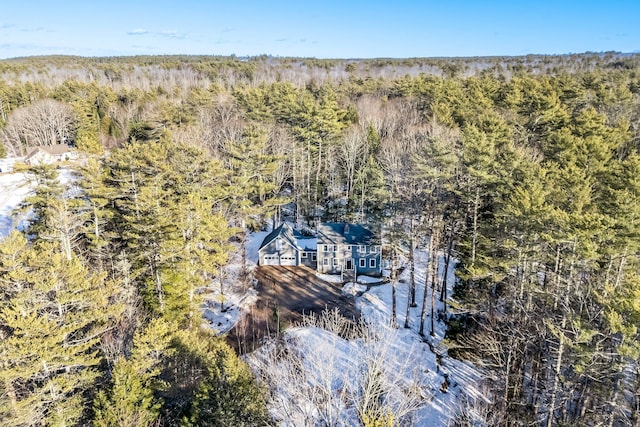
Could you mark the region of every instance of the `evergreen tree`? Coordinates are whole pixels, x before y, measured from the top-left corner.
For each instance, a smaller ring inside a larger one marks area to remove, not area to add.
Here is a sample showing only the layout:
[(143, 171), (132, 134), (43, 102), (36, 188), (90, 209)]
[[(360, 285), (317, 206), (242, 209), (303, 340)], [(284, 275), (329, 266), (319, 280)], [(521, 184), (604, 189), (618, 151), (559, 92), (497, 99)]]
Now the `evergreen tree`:
[(0, 303), (0, 326), (3, 336), (0, 346), (0, 378), (4, 392), (0, 397), (0, 410), (5, 424), (15, 426), (40, 425), (74, 425), (82, 423), (87, 414), (88, 403), (99, 373), (100, 356), (97, 350), (101, 336), (121, 310), (121, 306), (112, 304), (111, 297), (114, 293), (114, 284), (101, 275), (89, 272), (75, 256), (68, 259), (56, 249), (54, 244), (42, 242), (31, 247), (23, 236), (15, 233), (0, 244), (0, 281), (3, 291)]
[(132, 352), (129, 358), (120, 357), (116, 360), (111, 375), (111, 386), (108, 392), (102, 390), (97, 394), (94, 404), (94, 426), (117, 426), (138, 427), (156, 425), (161, 407), (161, 401), (155, 397), (155, 392), (165, 386), (158, 380), (161, 370), (163, 361), (173, 353), (169, 346), (172, 335), (169, 324), (161, 319), (154, 319), (134, 336)]
[(199, 345), (192, 341), (196, 337), (184, 335), (183, 342), (199, 360), (205, 370), (194, 392), (194, 398), (189, 416), (184, 418), (181, 424), (187, 426), (263, 426), (271, 424), (263, 396), (264, 392), (257, 384), (255, 379), (248, 366), (240, 360), (230, 347), (218, 339), (211, 339), (201, 340)]

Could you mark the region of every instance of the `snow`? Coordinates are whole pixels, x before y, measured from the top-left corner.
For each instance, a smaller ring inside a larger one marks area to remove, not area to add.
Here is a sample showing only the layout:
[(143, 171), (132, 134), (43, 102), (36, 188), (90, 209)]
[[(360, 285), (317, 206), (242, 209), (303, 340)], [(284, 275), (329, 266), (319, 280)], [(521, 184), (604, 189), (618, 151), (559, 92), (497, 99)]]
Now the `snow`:
[(13, 213), (23, 200), (31, 194), (35, 188), (35, 183), (30, 180), (28, 174), (22, 173), (2, 173), (0, 176), (0, 238), (6, 237), (11, 231), (19, 226), (21, 221), (25, 219), (26, 215), (19, 218), (14, 218)]
[[(0, 239), (5, 237), (10, 234), (13, 229), (24, 229), (24, 225), (28, 218), (30, 213), (24, 213), (16, 217), (15, 209), (19, 207), (22, 202), (33, 193), (36, 187), (36, 180), (32, 174), (19, 172), (21, 173), (0, 173)], [(66, 196), (75, 196), (82, 190), (75, 184), (77, 180), (75, 173), (71, 168), (64, 167), (58, 170), (60, 183), (67, 188)]]
[[(411, 308), (409, 314), (409, 328), (404, 328), (409, 288), (409, 269), (404, 270), (397, 284), (397, 327), (391, 326), (392, 284), (388, 283), (377, 286), (349, 283), (344, 286), (343, 293), (356, 296), (356, 304), (364, 320), (375, 333), (375, 338), (357, 338), (349, 340), (317, 327), (296, 327), (284, 332), (282, 345), (275, 339), (246, 357), (247, 362), (271, 388), (272, 396), (270, 411), (282, 426), (318, 424), (330, 420), (337, 425), (358, 425), (355, 397), (361, 389), (358, 384), (374, 359), (381, 363), (378, 368), (389, 392), (385, 395), (394, 411), (410, 413), (410, 425), (439, 426), (451, 424), (454, 416), (464, 405), (464, 410), (473, 415), (473, 402), (486, 399), (479, 388), (482, 372), (470, 364), (448, 357), (443, 341), (446, 328), (444, 322), (436, 318), (434, 324), (434, 335), (430, 335), (429, 306), (425, 326), (425, 338), (419, 334), (422, 298), (424, 294), (425, 268), (428, 253), (424, 250), (416, 250), (416, 301), (419, 307)], [(289, 377), (287, 364), (282, 360), (283, 354), (297, 354), (300, 360), (289, 365), (304, 367), (304, 380), (298, 369)], [(455, 278), (453, 262), (448, 275), (448, 290), (452, 290)], [(338, 281), (339, 276), (319, 275), (322, 279)], [(440, 255), (439, 270), (441, 275), (445, 263)], [(277, 353), (278, 345), (285, 346), (289, 351)], [(365, 282), (379, 282), (379, 278), (365, 278)], [(443, 308), (436, 294), (436, 310)], [(418, 394), (408, 395), (406, 390), (419, 390)], [(318, 397), (318, 390), (324, 390), (324, 396)], [(428, 292), (427, 305), (432, 300)]]
[[(470, 364), (448, 357), (443, 341), (447, 326), (436, 317), (434, 324), (434, 335), (430, 337), (430, 306), (427, 307), (427, 315), (424, 327), (425, 339), (419, 335), (422, 300), (424, 295), (425, 267), (428, 252), (419, 250), (416, 253), (416, 297), (417, 307), (410, 308), (409, 319), (409, 329), (403, 328), (405, 322), (409, 288), (409, 270), (405, 269), (397, 284), (397, 323), (399, 327), (396, 342), (397, 357), (402, 358), (407, 351), (417, 346), (422, 355), (420, 359), (425, 374), (423, 378), (434, 398), (428, 406), (419, 411), (419, 418), (425, 421), (419, 425), (431, 426), (446, 425), (458, 409), (461, 401), (467, 399), (471, 401), (484, 398), (476, 386), (482, 377), (482, 373)], [(383, 329), (390, 329), (391, 317), (392, 285), (388, 284), (383, 286), (373, 287), (356, 300), (356, 305), (365, 319)], [(455, 280), (454, 265), (450, 265), (448, 277), (449, 296)], [(439, 390), (446, 378), (450, 386), (445, 394)], [(436, 313), (442, 309), (442, 303), (437, 300), (440, 295), (436, 294)], [(442, 255), (439, 260), (439, 272), (444, 271), (444, 263)], [(430, 289), (427, 295), (427, 304), (430, 304)], [(443, 278), (441, 273), (439, 279)]]
[(382, 281), (380, 277), (374, 277), (363, 275), (358, 275), (357, 278), (357, 282), (363, 284), (378, 284)]
[(221, 294), (219, 289), (212, 291), (205, 300), (203, 316), (211, 327), (219, 334), (224, 334), (230, 331), (238, 322), (241, 318), (255, 303), (257, 299), (257, 292), (250, 288), (245, 294), (233, 293), (229, 293)]
[(316, 273), (316, 276), (321, 279), (329, 283), (340, 284), (344, 283), (344, 280), (343, 280), (341, 275), (334, 275), (330, 274)]
[[(220, 278), (204, 290), (203, 305), (203, 314), (206, 321), (205, 326), (211, 328), (218, 334), (224, 334), (230, 331), (250, 310), (257, 300), (257, 292), (241, 280), (241, 273), (242, 267), (240, 250), (238, 250), (227, 265), (221, 270), (222, 278), (222, 290), (220, 284)], [(258, 250), (262, 242), (271, 230), (248, 233), (246, 243), (246, 267), (250, 272), (258, 263)]]
[(344, 285), (342, 292), (345, 295), (350, 295), (355, 296), (360, 295), (366, 291), (368, 286), (351, 282), (349, 282)]

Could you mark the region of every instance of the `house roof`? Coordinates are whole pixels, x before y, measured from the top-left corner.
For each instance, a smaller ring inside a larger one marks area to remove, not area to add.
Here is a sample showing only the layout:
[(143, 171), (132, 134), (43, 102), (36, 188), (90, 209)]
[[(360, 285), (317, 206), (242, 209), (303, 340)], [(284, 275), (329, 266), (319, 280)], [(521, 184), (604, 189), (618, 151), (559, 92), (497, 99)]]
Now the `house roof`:
[(37, 152), (42, 151), (52, 156), (64, 154), (69, 152), (69, 147), (65, 144), (55, 144), (57, 145), (45, 146), (36, 146), (31, 149), (28, 153), (25, 159), (29, 159), (34, 156)]
[(277, 238), (279, 236), (283, 238), (289, 242), (292, 246), (297, 247), (295, 231), (286, 223), (283, 223), (266, 236), (261, 244), (259, 249), (261, 249)]
[(367, 226), (362, 224), (340, 223), (324, 223), (318, 226), (318, 242), (321, 243), (342, 244), (349, 245), (368, 245), (379, 244), (374, 233)]

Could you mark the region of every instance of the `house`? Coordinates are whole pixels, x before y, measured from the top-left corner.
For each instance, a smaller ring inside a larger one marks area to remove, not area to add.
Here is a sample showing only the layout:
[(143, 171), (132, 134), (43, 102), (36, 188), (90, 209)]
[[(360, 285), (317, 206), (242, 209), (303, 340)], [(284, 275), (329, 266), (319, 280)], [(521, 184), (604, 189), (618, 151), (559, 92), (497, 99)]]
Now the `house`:
[(323, 223), (318, 228), (317, 264), (319, 272), (329, 274), (342, 274), (346, 280), (356, 280), (357, 276), (361, 274), (376, 276), (380, 276), (382, 273), (380, 240), (376, 236), (367, 226), (361, 224), (339, 223)]
[(38, 146), (31, 148), (24, 160), (25, 163), (32, 166), (39, 165), (51, 164), (75, 157), (66, 144), (56, 144), (58, 145), (44, 146)]
[(258, 251), (259, 257), (259, 265), (306, 266), (316, 270), (317, 262), (317, 239), (305, 236), (293, 229), (287, 223), (283, 223), (266, 236), (261, 245)]
[(374, 276), (381, 276), (382, 272), (381, 251), (380, 241), (372, 231), (366, 226), (361, 224), (339, 223), (325, 223), (320, 225), (317, 230), (317, 238), (311, 238), (304, 236), (285, 222), (266, 236), (259, 249), (259, 265), (306, 266), (326, 274), (341, 274), (345, 280), (351, 280), (355, 281), (358, 275), (362, 274)]

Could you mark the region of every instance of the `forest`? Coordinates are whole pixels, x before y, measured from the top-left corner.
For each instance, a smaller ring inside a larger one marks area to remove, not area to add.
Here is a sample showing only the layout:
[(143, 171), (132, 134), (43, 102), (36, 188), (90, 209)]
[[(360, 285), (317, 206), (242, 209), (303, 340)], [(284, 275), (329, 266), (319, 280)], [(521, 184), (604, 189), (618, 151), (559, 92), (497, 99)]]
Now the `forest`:
[[(24, 157), (31, 147), (67, 143), (87, 159), (76, 170), (80, 190), (68, 195), (59, 184), (57, 167), (18, 167), (39, 185), (19, 209), (30, 214), (29, 227), (0, 240), (0, 423), (9, 426), (272, 425), (265, 386), (222, 338), (203, 327), (201, 288), (219, 278), (233, 253), (244, 253), (247, 233), (276, 221), (284, 204), (292, 204), (297, 224), (312, 226), (321, 221), (368, 223), (385, 230), (383, 257), (392, 262), (400, 258), (413, 273), (416, 248), (428, 248), (426, 287), (445, 304), (448, 354), (483, 368), (490, 401), (485, 425), (590, 426), (638, 426), (640, 415), (640, 55), (609, 52), (552, 56), (325, 60), (311, 58), (168, 56), (81, 58), (67, 55), (0, 60), (0, 157)], [(438, 279), (438, 253), (447, 262), (456, 259), (456, 287), (451, 295)], [(412, 273), (409, 296), (423, 311), (421, 334), (429, 340), (428, 301), (417, 301)], [(364, 414), (361, 426), (408, 425), (401, 417), (380, 419)], [(454, 425), (475, 425), (460, 413)]]

